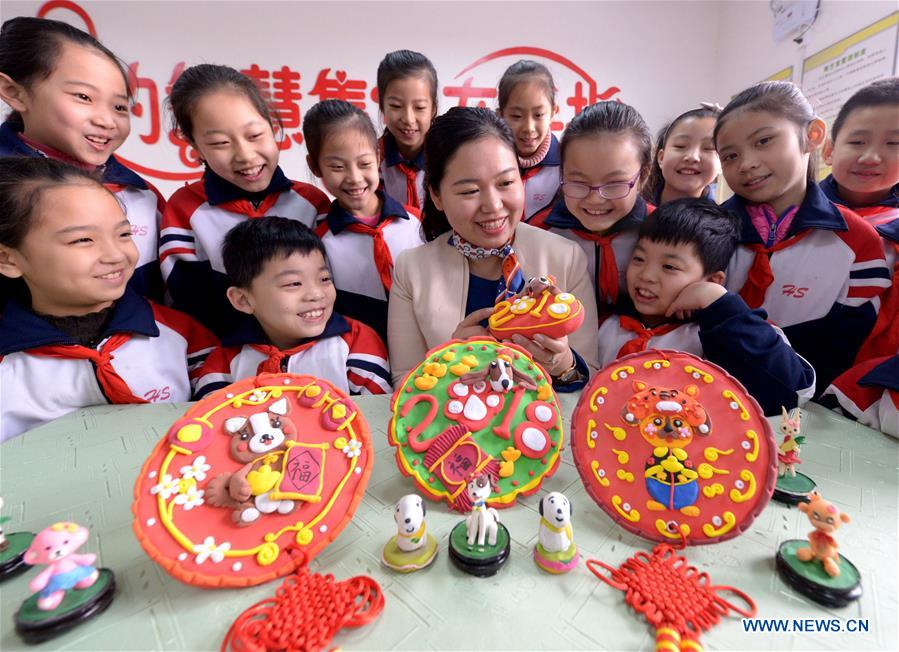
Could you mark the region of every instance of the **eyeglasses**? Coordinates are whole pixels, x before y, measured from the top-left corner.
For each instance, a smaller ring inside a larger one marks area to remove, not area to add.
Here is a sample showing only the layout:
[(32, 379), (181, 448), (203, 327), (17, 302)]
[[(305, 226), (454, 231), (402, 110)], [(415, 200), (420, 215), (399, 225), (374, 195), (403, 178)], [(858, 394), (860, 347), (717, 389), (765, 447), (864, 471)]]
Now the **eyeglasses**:
[(583, 199), (588, 197), (592, 192), (596, 192), (601, 197), (610, 200), (625, 198), (636, 184), (640, 176), (640, 171), (631, 179), (627, 182), (616, 182), (592, 186), (581, 182), (567, 181), (562, 181), (560, 185), (564, 195), (574, 199)]

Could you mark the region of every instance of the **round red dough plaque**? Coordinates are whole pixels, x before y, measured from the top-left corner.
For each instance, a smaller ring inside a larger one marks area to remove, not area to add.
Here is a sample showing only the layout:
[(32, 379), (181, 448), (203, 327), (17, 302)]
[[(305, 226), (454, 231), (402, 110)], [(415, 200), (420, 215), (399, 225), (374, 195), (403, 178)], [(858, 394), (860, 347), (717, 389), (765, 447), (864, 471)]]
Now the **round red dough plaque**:
[(496, 508), (512, 506), (518, 494), (529, 495), (538, 489), (544, 477), (551, 475), (557, 467), (564, 438), (560, 409), (549, 377), (523, 348), (491, 339), (474, 337), (468, 340), (453, 340), (430, 351), (423, 362), (409, 373), (393, 395), (389, 436), (401, 472), (413, 478), (423, 493), (433, 499), (446, 500), (450, 506), (466, 512), (470, 507), (465, 489), (469, 479), (480, 473), (489, 473), (497, 488), (486, 502)]
[(255, 585), (292, 572), (299, 563), (307, 562), (338, 535), (352, 516), (365, 490), (373, 460), (369, 429), (361, 412), (342, 392), (323, 379), (289, 374), (265, 374), (235, 383), (204, 398), (173, 425), (145, 462), (135, 485), (134, 528), (143, 549), (174, 577), (191, 584), (212, 588)]
[(713, 543), (737, 536), (750, 525), (769, 501), (776, 481), (776, 449), (773, 433), (758, 404), (735, 379), (715, 365), (691, 355), (673, 351), (651, 350), (623, 357), (600, 371), (583, 391), (572, 419), (572, 448), (575, 464), (589, 494), (621, 527), (655, 541), (680, 540), (682, 533), (689, 544)]

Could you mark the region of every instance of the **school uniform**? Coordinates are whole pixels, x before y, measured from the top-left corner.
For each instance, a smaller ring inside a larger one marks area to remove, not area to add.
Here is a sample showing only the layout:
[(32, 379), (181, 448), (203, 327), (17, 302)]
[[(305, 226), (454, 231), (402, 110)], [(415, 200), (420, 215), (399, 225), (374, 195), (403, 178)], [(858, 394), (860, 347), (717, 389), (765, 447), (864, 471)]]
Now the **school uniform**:
[(387, 303), (393, 276), (393, 263), (401, 252), (424, 244), (418, 212), (414, 207), (402, 205), (385, 192), (377, 191), (382, 204), (377, 226), (368, 226), (361, 223), (335, 200), (332, 204), (326, 219), (318, 229), (326, 250), (337, 294), (335, 311), (370, 326), (385, 342), (387, 337)]
[(524, 186), (525, 198), (525, 206), (523, 218), (527, 223), (537, 214), (552, 205), (558, 193), (561, 180), (561, 159), (560, 144), (554, 135), (550, 135), (550, 146), (544, 158), (533, 167), (519, 169)]
[[(119, 200), (131, 225), (132, 237), (139, 253), (136, 269), (128, 285), (142, 295), (156, 301), (162, 301), (164, 290), (157, 257), (160, 222), (165, 208), (165, 201), (157, 189), (118, 161), (115, 156), (111, 156), (101, 168), (101, 181)], [(0, 156), (47, 157), (45, 153), (23, 141), (15, 127), (9, 122), (4, 122), (0, 127)], [(0, 306), (8, 297), (0, 295)]]
[(857, 355), (855, 362), (860, 363), (870, 359), (893, 355), (899, 350), (899, 290), (899, 219), (876, 226), (876, 230), (881, 237), (885, 247), (885, 254), (888, 267), (892, 272), (892, 285), (881, 296), (880, 310), (875, 325)]
[(102, 332), (100, 343), (93, 348), (80, 345), (70, 336), (55, 328), (43, 318), (14, 301), (8, 303), (0, 320), (0, 440), (5, 440), (85, 406), (113, 403), (180, 402), (190, 400), (198, 369), (218, 342), (212, 334), (186, 315), (147, 300), (128, 288), (115, 304), (110, 317)]
[(391, 132), (386, 129), (379, 141), (381, 156), (380, 174), (386, 194), (396, 198), (404, 204), (415, 208), (419, 211), (423, 210), (425, 200), (424, 175), (424, 155), (423, 148), (413, 160), (405, 159), (399, 151), (395, 138)]
[(600, 319), (610, 313), (610, 307), (627, 294), (626, 281), (626, 270), (638, 238), (637, 233), (646, 216), (654, 211), (655, 207), (638, 197), (631, 212), (615, 223), (604, 236), (589, 231), (568, 209), (563, 198), (559, 199), (549, 211), (528, 223), (562, 236), (577, 243), (586, 255), (588, 273), (592, 282)]
[(779, 414), (782, 406), (790, 408), (803, 404), (813, 396), (815, 385), (815, 372), (811, 365), (795, 352), (781, 330), (769, 323), (763, 310), (751, 310), (738, 295), (729, 292), (704, 309), (696, 311), (692, 320), (687, 322), (673, 321), (650, 328), (645, 326), (628, 301), (623, 311), (605, 320), (599, 330), (599, 363), (602, 367), (625, 355), (651, 349), (673, 349), (702, 357), (720, 366), (741, 382), (769, 415)]
[(832, 174), (821, 181), (819, 185), (821, 189), (830, 201), (849, 208), (872, 226), (876, 227), (890, 222), (899, 218), (899, 184), (894, 185), (889, 196), (872, 206), (866, 206), (850, 207), (839, 195), (838, 185)]
[(207, 169), (202, 180), (183, 186), (171, 196), (163, 216), (159, 253), (161, 268), (172, 306), (194, 317), (219, 336), (226, 334), (235, 324), (235, 318), (240, 314), (227, 302), (226, 291), (229, 285), (222, 258), (222, 248), (226, 233), (236, 225), (250, 219), (271, 215), (297, 220), (312, 228), (328, 208), (329, 202), (325, 194), (310, 184), (289, 180), (278, 167), (267, 189), (257, 193), (248, 193)]
[(870, 359), (841, 374), (825, 391), (825, 405), (830, 400), (835, 401), (842, 412), (863, 424), (899, 439), (899, 353), (891, 356)]
[(817, 185), (811, 185), (785, 232), (785, 239), (773, 245), (774, 227), (768, 242), (764, 242), (753, 224), (744, 199), (737, 195), (723, 204), (740, 217), (742, 226), (739, 244), (728, 266), (725, 284), (728, 290), (739, 293), (751, 308), (763, 308), (771, 321), (782, 329), (800, 355), (811, 363), (816, 371), (819, 394), (840, 373), (850, 367), (862, 343), (874, 324), (880, 304), (880, 295), (891, 283), (880, 240), (873, 228), (850, 210), (831, 203)]
[(223, 344), (210, 355), (200, 372), (196, 392), (198, 398), (242, 379), (264, 373), (287, 373), (312, 375), (330, 382), (343, 391), (351, 395), (370, 394), (383, 394), (392, 392), (386, 347), (372, 329), (357, 321), (333, 313), (321, 334), (287, 350), (281, 350), (270, 344), (256, 319), (248, 320), (243, 328), (223, 340)]

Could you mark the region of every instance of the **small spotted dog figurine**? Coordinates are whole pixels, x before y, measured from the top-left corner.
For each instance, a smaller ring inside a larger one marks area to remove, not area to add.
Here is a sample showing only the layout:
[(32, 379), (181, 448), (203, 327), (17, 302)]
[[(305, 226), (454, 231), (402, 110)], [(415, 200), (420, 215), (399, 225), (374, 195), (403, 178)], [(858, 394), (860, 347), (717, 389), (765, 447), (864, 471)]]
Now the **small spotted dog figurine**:
[(814, 560), (819, 560), (827, 574), (832, 577), (840, 575), (838, 545), (832, 534), (844, 523), (848, 523), (852, 520), (849, 515), (840, 511), (835, 505), (825, 500), (818, 492), (813, 492), (808, 503), (800, 502), (797, 507), (806, 514), (815, 529), (809, 534), (809, 547), (796, 549), (796, 557), (801, 561), (806, 562)]
[(541, 519), (538, 534), (538, 539), (543, 548), (548, 552), (562, 552), (568, 550), (573, 542), (573, 536), (571, 522), (571, 506), (566, 496), (559, 492), (551, 492), (540, 501), (538, 509)]
[(415, 494), (410, 494), (402, 497), (396, 504), (394, 515), (397, 528), (397, 547), (404, 552), (412, 552), (424, 546), (427, 540), (427, 528), (425, 520), (426, 508), (421, 497)]
[(486, 501), (494, 490), (489, 474), (481, 473), (472, 478), (469, 482), (466, 489), (472, 504), (471, 512), (466, 520), (467, 534), (467, 541), (469, 545), (474, 545), (477, 539), (477, 545), (482, 546), (486, 543), (490, 546), (495, 546), (497, 542), (499, 517), (497, 510), (486, 505)]

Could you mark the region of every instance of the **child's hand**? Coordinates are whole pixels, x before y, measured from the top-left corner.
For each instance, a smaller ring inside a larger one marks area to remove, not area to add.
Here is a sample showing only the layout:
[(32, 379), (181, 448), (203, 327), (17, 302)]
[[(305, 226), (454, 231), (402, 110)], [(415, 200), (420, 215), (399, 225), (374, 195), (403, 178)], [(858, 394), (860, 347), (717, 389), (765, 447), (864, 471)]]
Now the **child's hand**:
[(666, 312), (666, 316), (675, 316), (679, 319), (689, 319), (695, 311), (706, 308), (713, 303), (727, 292), (726, 288), (720, 284), (709, 281), (699, 281), (686, 286), (673, 301)]
[(479, 324), (490, 317), (493, 311), (493, 307), (487, 307), (473, 312), (466, 316), (457, 326), (452, 335), (452, 339), (466, 339), (475, 336), (490, 336), (488, 330)]
[(553, 377), (557, 377), (572, 367), (574, 363), (574, 357), (568, 342), (568, 336), (557, 339), (553, 339), (541, 334), (535, 334), (532, 340), (517, 334), (513, 336), (512, 341), (530, 352), (533, 358)]

